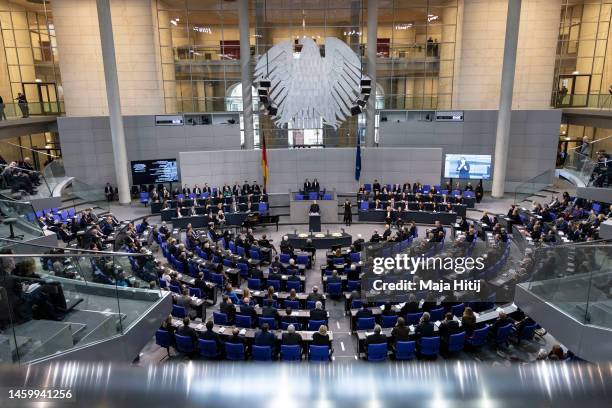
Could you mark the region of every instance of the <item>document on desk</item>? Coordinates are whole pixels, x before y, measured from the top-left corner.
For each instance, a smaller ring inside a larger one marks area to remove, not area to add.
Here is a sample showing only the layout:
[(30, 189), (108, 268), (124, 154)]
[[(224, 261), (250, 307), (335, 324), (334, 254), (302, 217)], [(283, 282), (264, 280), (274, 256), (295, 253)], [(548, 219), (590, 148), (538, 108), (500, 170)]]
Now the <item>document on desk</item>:
[(220, 333), (224, 333), (225, 331), (225, 327), (221, 327), (218, 331)]
[(246, 335), (246, 329), (244, 328), (239, 331), (239, 335), (243, 336)]

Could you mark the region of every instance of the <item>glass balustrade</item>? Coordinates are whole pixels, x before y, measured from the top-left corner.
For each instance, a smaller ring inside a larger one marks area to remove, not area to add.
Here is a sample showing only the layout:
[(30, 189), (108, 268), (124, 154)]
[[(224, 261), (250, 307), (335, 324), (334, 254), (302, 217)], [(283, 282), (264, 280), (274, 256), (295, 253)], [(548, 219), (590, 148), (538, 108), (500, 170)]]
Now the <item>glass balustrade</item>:
[(519, 184), (515, 189), (514, 196), (514, 200), (515, 204), (522, 202), (522, 201), (552, 184), (554, 179), (555, 174), (554, 170), (548, 170), (526, 181)]
[[(0, 200), (0, 214), (2, 215), (0, 223), (0, 237), (14, 239), (19, 239), (28, 240), (45, 235), (38, 223), (36, 214), (31, 204), (27, 202), (21, 202), (10, 200)], [(4, 247), (5, 242), (0, 241), (0, 248)]]
[(152, 271), (153, 257), (149, 255), (120, 253), (98, 253), (90, 251), (59, 249), (13, 242), (6, 242), (0, 254), (0, 362), (24, 364), (124, 334), (134, 325), (146, 316), (148, 311), (170, 293), (149, 288), (149, 282), (157, 279), (157, 275)]
[(612, 300), (610, 296), (612, 289), (612, 246), (609, 242), (595, 243), (562, 245), (534, 249), (535, 266), (531, 279), (521, 285), (542, 300), (552, 305), (581, 323), (608, 328), (612, 328)]

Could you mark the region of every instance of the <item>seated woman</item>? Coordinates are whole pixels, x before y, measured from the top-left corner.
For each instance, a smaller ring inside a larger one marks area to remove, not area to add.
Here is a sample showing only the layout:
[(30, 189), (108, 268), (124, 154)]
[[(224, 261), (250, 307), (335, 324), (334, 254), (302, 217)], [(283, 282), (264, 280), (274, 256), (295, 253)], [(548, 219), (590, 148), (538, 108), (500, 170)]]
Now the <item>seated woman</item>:
[(328, 332), (326, 325), (321, 325), (317, 332), (313, 333), (312, 340), (312, 345), (319, 346), (328, 346), (330, 350), (330, 354), (333, 352), (332, 345)]

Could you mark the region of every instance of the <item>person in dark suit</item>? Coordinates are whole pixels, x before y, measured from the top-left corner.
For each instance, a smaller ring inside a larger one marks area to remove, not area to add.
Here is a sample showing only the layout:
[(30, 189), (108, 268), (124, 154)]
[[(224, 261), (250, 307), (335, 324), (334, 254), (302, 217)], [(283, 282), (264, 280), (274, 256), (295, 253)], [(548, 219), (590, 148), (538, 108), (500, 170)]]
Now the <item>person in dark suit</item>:
[(356, 281), (360, 279), (360, 272), (356, 264), (351, 264), (348, 271), (347, 272), (347, 280), (350, 281)]
[(298, 323), (298, 321), (296, 317), (292, 315), (292, 309), (291, 307), (287, 307), (285, 310), (285, 316), (282, 316), (281, 318), (281, 322), (290, 324), (294, 324)]
[(307, 300), (310, 301), (323, 301), (324, 297), (321, 293), (318, 292), (318, 288), (317, 286), (313, 286), (312, 291), (307, 297)]
[(282, 333), (281, 344), (284, 345), (302, 345), (302, 338), (300, 334), (295, 332), (295, 326), (292, 324), (290, 324), (287, 329), (287, 332)]
[(312, 340), (312, 345), (323, 346), (328, 346), (330, 349), (330, 355), (332, 351), (332, 346), (331, 341), (327, 332), (327, 328), (325, 325), (321, 325), (318, 330), (317, 332), (313, 333)]
[(245, 340), (244, 338), (239, 336), (240, 329), (235, 327), (232, 331), (232, 335), (225, 341), (226, 343), (235, 344), (245, 344)]
[(405, 316), (406, 314), (411, 313), (417, 313), (419, 310), (419, 304), (414, 294), (410, 294), (408, 300), (401, 309), (400, 314)]
[(234, 305), (228, 295), (223, 295), (222, 299), (222, 303), (220, 305), (220, 312), (224, 313), (226, 314), (228, 319), (228, 323), (233, 324), (235, 318), (236, 310), (236, 309)]
[(340, 277), (338, 276), (338, 272), (335, 268), (332, 272), (332, 275), (327, 277), (327, 283), (341, 283), (342, 281)]
[(274, 334), (269, 331), (269, 326), (266, 322), (261, 326), (261, 330), (256, 333), (254, 339), (254, 346), (267, 346), (271, 347), (273, 354), (275, 354), (276, 342), (276, 338)]
[(351, 211), (352, 206), (349, 200), (347, 199), (346, 199), (343, 206), (344, 209), (343, 220), (346, 226), (350, 226), (352, 223), (352, 209)]
[(313, 213), (319, 214), (320, 212), (320, 207), (317, 202), (317, 200), (314, 200), (309, 209), (309, 214), (315, 214)]
[(196, 331), (191, 327), (190, 326), (190, 321), (189, 317), (184, 317), (183, 320), (183, 326), (179, 327), (177, 331), (176, 330), (176, 334), (183, 336), (189, 337), (192, 340), (194, 348), (195, 349), (197, 345), (198, 337)]
[(446, 345), (448, 344), (448, 340), (451, 335), (456, 334), (462, 331), (460, 327), (459, 322), (455, 321), (452, 313), (445, 313), (445, 319), (440, 323), (439, 330), (439, 334), (442, 343)]
[(410, 328), (405, 325), (405, 321), (403, 317), (399, 317), (394, 328), (392, 330), (391, 334), (392, 344), (395, 345), (399, 341), (410, 341)]
[(327, 320), (327, 313), (323, 308), (322, 302), (318, 300), (315, 304), (315, 308), (311, 310), (310, 311), (310, 317), (309, 315), (310, 320), (314, 320), (325, 321)]
[(303, 191), (306, 193), (310, 192), (312, 187), (312, 185), (309, 179), (305, 179), (303, 186)]
[(381, 326), (377, 324), (374, 328), (374, 333), (368, 336), (367, 337), (365, 343), (366, 349), (367, 351), (368, 346), (372, 344), (387, 344), (387, 338), (383, 333), (382, 335), (382, 330)]
[(355, 319), (364, 318), (369, 318), (373, 316), (373, 315), (372, 311), (365, 306), (365, 304), (362, 304), (362, 307), (356, 312)]
[(418, 340), (423, 337), (430, 337), (434, 336), (434, 325), (430, 321), (430, 316), (429, 312), (424, 312), (420, 320), (420, 323), (416, 326), (415, 331), (415, 336)]
[(251, 318), (253, 322), (257, 317), (257, 313), (254, 307), (250, 305), (250, 298), (246, 297), (245, 296), (242, 300), (242, 304), (243, 303), (240, 307), (240, 315), (252, 317)]
[(214, 325), (213, 321), (209, 320), (206, 323), (206, 330), (200, 334), (200, 338), (204, 340), (210, 340), (215, 341), (215, 342), (217, 346), (217, 350), (219, 351), (223, 349), (223, 342), (221, 338), (218, 333), (213, 332)]
[(175, 339), (174, 334), (175, 336), (176, 329), (172, 324), (172, 315), (169, 315), (160, 326), (160, 330), (164, 330), (168, 332), (170, 336), (170, 338), (171, 344), (175, 344)]
[(505, 312), (500, 310), (498, 314), (498, 317), (492, 325), (492, 327), (491, 334), (496, 335), (498, 329), (505, 326), (509, 324), (514, 324), (514, 320), (507, 316)]
[(312, 191), (320, 192), (320, 185), (317, 179), (315, 178), (312, 183), (311, 185)]
[(376, 179), (375, 179), (372, 187), (373, 189), (373, 191), (379, 191), (381, 190), (381, 186), (378, 180)]
[(464, 311), (463, 315), (461, 319), (461, 325), (462, 329), (466, 332), (466, 336), (471, 336), (476, 328), (477, 324), (476, 322), (476, 318), (473, 311), (470, 307), (466, 307)]

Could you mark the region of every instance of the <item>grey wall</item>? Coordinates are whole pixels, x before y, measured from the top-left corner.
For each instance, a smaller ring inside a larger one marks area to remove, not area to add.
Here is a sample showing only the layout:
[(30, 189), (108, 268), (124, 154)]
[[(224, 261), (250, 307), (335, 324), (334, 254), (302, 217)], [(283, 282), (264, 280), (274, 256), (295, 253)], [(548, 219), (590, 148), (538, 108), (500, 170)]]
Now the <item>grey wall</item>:
[[(181, 151), (231, 149), (240, 149), (240, 138), (239, 125), (220, 124), (216, 125), (155, 126), (155, 116), (124, 116), (124, 125), (126, 138), (128, 161), (137, 160), (178, 158)], [(108, 117), (63, 117), (57, 119), (63, 157), (67, 175), (76, 177), (81, 181), (94, 185), (102, 185), (108, 182), (115, 184), (111, 136)]]
[[(477, 110), (464, 112), (464, 122), (434, 122), (416, 121), (395, 123), (391, 114), (388, 122), (380, 122), (380, 146), (390, 149), (377, 149), (378, 153), (369, 153), (373, 158), (366, 167), (364, 158), (362, 179), (365, 183), (375, 178), (389, 182), (419, 181), (438, 184), (442, 175), (442, 166), (434, 162), (429, 168), (427, 156), (402, 156), (394, 147), (429, 148), (433, 147), (442, 149), (442, 153), (494, 154), (497, 111)], [(199, 183), (221, 168), (225, 179), (232, 181), (260, 177), (260, 152), (240, 152), (239, 125), (171, 126), (154, 126), (154, 116), (128, 116), (124, 118), (128, 156), (128, 160), (178, 158), (180, 152), (227, 151), (214, 153), (212, 158), (196, 161), (190, 158), (186, 166), (198, 166), (203, 168), (181, 176), (184, 182), (191, 183), (197, 178)], [(556, 110), (513, 111), (506, 191), (513, 191), (516, 185), (555, 167), (561, 111)], [(58, 117), (58, 127), (67, 175), (94, 185), (102, 185), (108, 181), (115, 183), (110, 130), (107, 117)], [(273, 189), (283, 192), (297, 187), (297, 183), (307, 177), (315, 177), (337, 187), (340, 192), (353, 191), (354, 149), (339, 149), (328, 148), (308, 150), (269, 149), (271, 167), (278, 166), (278, 173), (271, 176)], [(206, 169), (208, 163), (220, 164), (213, 170)], [(435, 176), (431, 171), (437, 165)]]
[[(389, 121), (380, 123), (379, 145), (384, 147), (399, 146), (424, 146), (439, 147), (443, 149), (443, 154), (485, 154), (494, 155), (497, 118), (497, 111), (489, 110), (464, 111), (464, 122), (438, 122), (416, 121), (396, 123), (389, 115)], [(529, 179), (555, 167), (561, 116), (561, 110), (520, 110), (512, 112), (512, 120), (508, 162), (506, 191), (513, 191), (514, 186), (520, 182)]]
[[(355, 161), (355, 148), (326, 148), (324, 149), (268, 149), (269, 174), (268, 191), (272, 193), (285, 193), (289, 190), (295, 191), (302, 185), (305, 178), (317, 178), (321, 186), (330, 189), (335, 189), (339, 192), (351, 192), (357, 190), (357, 183), (354, 179)], [(402, 183), (408, 179), (420, 181), (425, 184), (435, 184), (439, 182), (442, 163), (442, 150), (438, 148), (362, 148), (362, 163), (361, 182), (366, 183), (378, 179), (387, 183)], [(190, 185), (208, 183), (212, 185), (256, 180), (261, 183), (261, 151), (236, 150), (238, 151), (217, 151), (185, 152), (180, 154), (180, 165), (182, 182)]]

